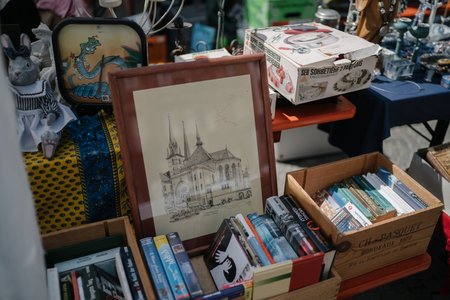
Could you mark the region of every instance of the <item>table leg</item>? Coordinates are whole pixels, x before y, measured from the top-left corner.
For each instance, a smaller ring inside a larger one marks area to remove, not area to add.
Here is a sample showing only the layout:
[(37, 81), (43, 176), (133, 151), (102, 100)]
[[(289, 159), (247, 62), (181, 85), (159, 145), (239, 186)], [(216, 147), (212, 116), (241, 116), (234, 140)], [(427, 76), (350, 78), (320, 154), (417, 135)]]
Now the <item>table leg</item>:
[(439, 145), (443, 143), (446, 133), (450, 123), (450, 120), (438, 120), (436, 126), (432, 135), (432, 138), (430, 142), (430, 147), (433, 146)]

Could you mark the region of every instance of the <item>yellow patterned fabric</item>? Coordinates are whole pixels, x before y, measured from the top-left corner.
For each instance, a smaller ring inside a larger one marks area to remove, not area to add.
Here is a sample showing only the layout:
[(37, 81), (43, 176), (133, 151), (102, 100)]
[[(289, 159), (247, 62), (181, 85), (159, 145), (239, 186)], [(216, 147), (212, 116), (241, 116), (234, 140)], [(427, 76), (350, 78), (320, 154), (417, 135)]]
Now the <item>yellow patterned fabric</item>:
[(80, 146), (83, 154), (83, 145), (74, 141), (68, 130), (64, 130), (60, 144), (55, 155), (52, 160), (46, 159), (41, 152), (29, 153), (24, 153), (24, 159), (34, 200), (40, 228), (42, 234), (91, 222), (103, 218), (127, 215), (131, 218), (125, 179), (121, 157), (117, 129), (113, 116), (101, 112), (95, 117), (101, 125), (99, 131), (105, 137), (98, 140), (98, 148), (109, 149), (110, 167), (111, 172), (105, 172), (97, 175), (104, 178), (112, 177), (111, 181), (113, 188), (107, 189), (104, 193), (108, 202), (114, 201), (112, 210), (110, 205), (104, 209), (96, 207), (105, 214), (95, 218), (92, 213), (93, 201), (87, 187), (86, 180), (90, 180), (84, 176), (90, 173), (88, 169), (96, 170), (96, 165), (88, 166), (82, 161), (97, 156), (97, 151), (84, 151), (84, 155), (80, 155)]

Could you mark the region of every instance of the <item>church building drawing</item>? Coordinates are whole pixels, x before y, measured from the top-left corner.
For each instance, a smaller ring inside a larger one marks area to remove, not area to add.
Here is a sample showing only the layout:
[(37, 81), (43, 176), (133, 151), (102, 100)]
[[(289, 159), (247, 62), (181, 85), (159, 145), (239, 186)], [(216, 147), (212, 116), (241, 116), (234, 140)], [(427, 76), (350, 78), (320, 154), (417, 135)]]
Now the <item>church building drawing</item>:
[(166, 212), (170, 215), (171, 222), (198, 214), (201, 211), (217, 205), (225, 205), (233, 201), (245, 199), (251, 197), (252, 193), (249, 183), (249, 179), (248, 170), (242, 166), (241, 159), (233, 155), (231, 151), (227, 148), (213, 152), (209, 152), (204, 149), (197, 125), (196, 126), (196, 145), (195, 150), (191, 153), (185, 129), (184, 122), (182, 122), (183, 138), (183, 153), (175, 138), (172, 129), (169, 116), (169, 142), (166, 159), (168, 166), (168, 170), (160, 175)]

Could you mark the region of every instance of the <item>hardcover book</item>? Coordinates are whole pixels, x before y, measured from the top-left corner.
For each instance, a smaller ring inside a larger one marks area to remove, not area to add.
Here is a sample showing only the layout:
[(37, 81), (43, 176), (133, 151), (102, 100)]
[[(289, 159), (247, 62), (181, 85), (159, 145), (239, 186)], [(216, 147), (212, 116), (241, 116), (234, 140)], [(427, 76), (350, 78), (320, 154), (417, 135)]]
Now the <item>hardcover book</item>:
[(165, 300), (173, 300), (174, 298), (171, 291), (167, 277), (164, 270), (155, 245), (153, 240), (151, 237), (147, 237), (140, 240), (140, 246), (145, 259), (146, 265), (152, 280), (153, 287), (158, 299)]
[(246, 253), (252, 266), (257, 267), (262, 266), (262, 262), (253, 249), (250, 244), (245, 233), (242, 229), (242, 227), (239, 222), (235, 216), (230, 216), (229, 221), (230, 225), (234, 233), (240, 244)]
[(230, 225), (230, 221), (225, 218), (217, 232), (213, 242), (205, 255), (205, 262), (218, 290), (222, 289), (225, 285), (241, 281), (250, 279), (252, 278), (253, 268), (245, 251), (240, 244)]
[(189, 293), (186, 286), (177, 263), (166, 236), (164, 235), (160, 235), (153, 238), (157, 250), (167, 277), (168, 279), (169, 285), (174, 296), (176, 300), (186, 299), (190, 299)]
[(258, 240), (250, 227), (242, 214), (238, 214), (237, 213), (236, 218), (251, 247), (261, 261), (261, 265), (263, 266), (271, 264), (271, 263)]
[(440, 145), (428, 148), (426, 155), (426, 158), (429, 164), (435, 168), (449, 183), (450, 181), (450, 143)]
[(284, 235), (290, 244), (296, 252), (298, 256), (302, 256), (312, 254), (318, 252), (315, 246), (308, 238), (306, 234), (302, 228), (290, 213), (286, 207), (279, 198), (278, 196), (271, 196), (266, 201), (266, 205), (265, 210), (266, 214), (270, 215)]
[(286, 260), (290, 260), (299, 257), (286, 239), (271, 217), (265, 214), (260, 215), (253, 213), (247, 215), (248, 218), (252, 223), (255, 229), (258, 233), (261, 239), (271, 255), (276, 262), (281, 262)]
[(186, 252), (181, 240), (177, 232), (171, 232), (166, 235), (170, 246), (175, 257), (177, 263), (179, 267), (185, 283), (192, 299), (202, 295), (203, 291), (198, 277), (193, 267), (190, 259)]
[(270, 263), (268, 264), (272, 264), (275, 263), (270, 253), (264, 244), (258, 233), (251, 222), (248, 218), (247, 216), (243, 216), (246, 223), (250, 229), (264, 252)]
[(313, 242), (318, 249), (320, 251), (324, 253), (324, 265), (321, 277), (321, 280), (325, 280), (329, 277), (330, 271), (333, 265), (336, 254), (336, 249), (331, 248), (329, 244), (320, 232), (320, 228), (316, 225), (314, 223), (307, 214), (290, 195), (281, 195), (280, 198), (290, 212), (300, 225), (301, 225), (305, 232)]

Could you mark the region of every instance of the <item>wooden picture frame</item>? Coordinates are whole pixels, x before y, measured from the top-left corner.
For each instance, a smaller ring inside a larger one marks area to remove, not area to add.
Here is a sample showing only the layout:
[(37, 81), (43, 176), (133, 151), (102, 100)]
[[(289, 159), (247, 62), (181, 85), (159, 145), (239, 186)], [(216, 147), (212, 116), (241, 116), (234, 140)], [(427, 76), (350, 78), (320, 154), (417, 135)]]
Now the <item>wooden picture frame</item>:
[(74, 106), (88, 106), (111, 107), (111, 90), (107, 73), (117, 69), (128, 69), (147, 65), (147, 40), (144, 32), (140, 26), (131, 20), (104, 18), (69, 18), (61, 21), (56, 27), (52, 35), (52, 42), (59, 89), (64, 99)]
[(223, 219), (239, 213), (263, 212), (265, 199), (277, 193), (274, 153), (265, 58), (263, 53), (189, 62), (165, 64), (113, 72), (109, 74), (112, 91), (113, 108), (118, 128), (122, 156), (136, 233), (139, 238), (178, 231), (187, 250), (192, 254), (206, 250)]

